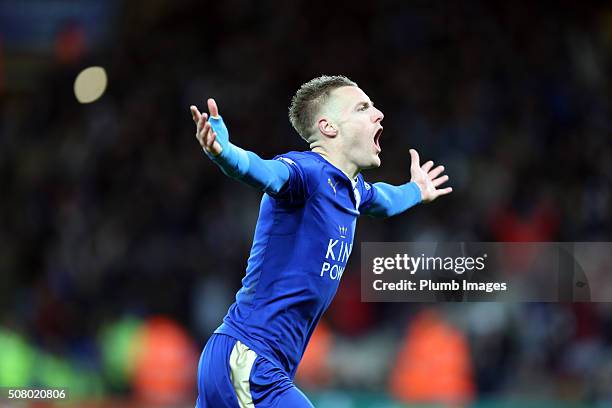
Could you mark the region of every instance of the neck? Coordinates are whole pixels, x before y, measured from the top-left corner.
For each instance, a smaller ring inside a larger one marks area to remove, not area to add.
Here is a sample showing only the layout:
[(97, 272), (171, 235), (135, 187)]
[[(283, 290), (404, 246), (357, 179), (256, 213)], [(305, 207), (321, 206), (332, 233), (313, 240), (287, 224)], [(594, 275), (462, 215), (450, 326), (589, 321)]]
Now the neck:
[(324, 146), (315, 142), (310, 145), (312, 151), (319, 154), (334, 166), (339, 169), (352, 181), (356, 178), (359, 173), (359, 168), (355, 165), (349, 161), (342, 155), (334, 149), (328, 149)]

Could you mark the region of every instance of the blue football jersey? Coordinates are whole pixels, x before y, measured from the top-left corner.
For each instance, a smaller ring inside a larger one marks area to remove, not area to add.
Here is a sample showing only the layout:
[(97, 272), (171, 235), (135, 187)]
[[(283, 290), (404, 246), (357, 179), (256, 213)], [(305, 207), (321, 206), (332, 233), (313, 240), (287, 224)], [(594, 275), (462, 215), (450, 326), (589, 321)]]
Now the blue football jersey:
[(280, 192), (272, 196), (264, 194), (261, 202), (259, 216), (245, 276), (242, 281), (242, 286), (221, 325), (215, 332), (232, 336), (247, 345), (257, 353), (278, 364), (293, 378), (308, 342), (318, 322), (334, 297), (352, 249), (357, 218), (364, 207), (375, 198), (375, 190), (359, 176), (353, 181), (317, 153), (308, 152), (291, 152), (275, 157), (289, 167), (290, 177)]

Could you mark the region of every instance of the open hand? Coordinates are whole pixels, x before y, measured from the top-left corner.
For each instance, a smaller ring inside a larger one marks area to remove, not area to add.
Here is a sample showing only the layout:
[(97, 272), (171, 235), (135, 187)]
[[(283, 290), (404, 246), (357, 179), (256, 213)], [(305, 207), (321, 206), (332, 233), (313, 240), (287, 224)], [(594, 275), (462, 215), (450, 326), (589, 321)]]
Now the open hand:
[(416, 183), (421, 191), (422, 201), (425, 202), (430, 202), (436, 199), (437, 197), (448, 194), (452, 192), (452, 188), (448, 187), (439, 189), (438, 187), (444, 183), (449, 179), (448, 175), (439, 176), (444, 170), (444, 166), (438, 166), (432, 169), (434, 164), (433, 161), (428, 161), (420, 167), (420, 160), (418, 152), (414, 149), (410, 149), (411, 161), (411, 181)]
[[(223, 149), (221, 145), (217, 140), (217, 134), (213, 129), (210, 122), (208, 120), (208, 115), (206, 112), (200, 113), (196, 106), (192, 105), (190, 109), (194, 122), (196, 125), (196, 137), (203, 149), (209, 154), (217, 157)], [(218, 108), (214, 99), (210, 98), (207, 101), (208, 108), (211, 118), (218, 118), (219, 116)]]

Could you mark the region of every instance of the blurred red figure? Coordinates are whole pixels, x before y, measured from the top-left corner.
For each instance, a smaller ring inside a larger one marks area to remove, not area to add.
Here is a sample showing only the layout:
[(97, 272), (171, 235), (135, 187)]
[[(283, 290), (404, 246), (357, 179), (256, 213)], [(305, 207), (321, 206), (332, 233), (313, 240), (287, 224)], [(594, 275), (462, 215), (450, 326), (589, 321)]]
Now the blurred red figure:
[(553, 240), (559, 228), (559, 219), (557, 211), (551, 202), (545, 201), (541, 201), (535, 205), (533, 209), (526, 214), (522, 214), (514, 209), (510, 208), (500, 210), (494, 213), (490, 220), (490, 225), (491, 231), (496, 241), (503, 242), (543, 242)]
[(68, 23), (58, 32), (55, 41), (55, 53), (56, 59), (60, 64), (69, 65), (78, 63), (82, 59), (86, 52), (87, 46), (86, 35), (82, 26), (77, 23)]
[(393, 396), (403, 402), (436, 403), (459, 405), (467, 404), (474, 398), (475, 390), (468, 343), (463, 334), (449, 324), (434, 310), (424, 310), (417, 315), (410, 326), (398, 355), (397, 364), (392, 372), (390, 383), (390, 390)]
[(192, 400), (195, 387), (195, 380), (192, 373), (196, 370), (197, 356), (195, 345), (184, 329), (175, 322), (165, 317), (155, 317), (148, 320), (139, 335), (133, 382), (133, 388), (138, 399), (149, 404), (173, 404)]
[(321, 321), (313, 333), (296, 374), (297, 381), (307, 388), (315, 389), (329, 384), (332, 376), (329, 365), (329, 356), (334, 343), (334, 337), (333, 333), (325, 322)]

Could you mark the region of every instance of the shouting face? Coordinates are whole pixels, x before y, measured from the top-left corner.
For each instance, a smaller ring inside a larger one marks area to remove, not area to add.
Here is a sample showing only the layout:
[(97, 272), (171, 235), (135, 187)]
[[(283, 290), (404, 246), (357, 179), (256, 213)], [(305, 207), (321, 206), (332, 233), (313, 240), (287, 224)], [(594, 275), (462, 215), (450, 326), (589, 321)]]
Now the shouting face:
[(380, 140), (383, 129), (381, 122), (384, 117), (383, 113), (375, 107), (367, 95), (359, 88), (355, 86), (346, 86), (335, 89), (330, 93), (329, 106), (332, 125), (336, 135), (336, 148), (340, 150), (346, 161), (355, 166), (357, 170), (379, 167), (381, 163), (379, 156), (381, 151)]

